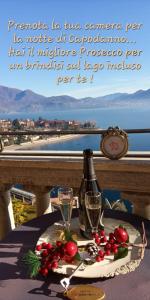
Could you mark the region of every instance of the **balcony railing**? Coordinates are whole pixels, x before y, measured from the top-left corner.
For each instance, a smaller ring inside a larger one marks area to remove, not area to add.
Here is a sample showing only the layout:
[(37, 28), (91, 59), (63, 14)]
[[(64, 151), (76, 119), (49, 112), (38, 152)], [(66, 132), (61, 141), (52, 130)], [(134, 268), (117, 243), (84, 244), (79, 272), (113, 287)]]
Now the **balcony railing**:
[[(51, 208), (49, 196), (49, 191), (52, 186), (59, 185), (66, 185), (71, 186), (76, 189), (78, 189), (81, 181), (83, 166), (82, 164), (83, 160), (82, 152), (64, 151), (9, 151), (4, 149), (4, 150), (0, 155), (0, 238), (2, 238), (6, 235), (8, 231), (14, 228), (14, 220), (10, 192), (11, 187), (17, 184), (21, 184), (25, 190), (34, 193), (36, 197), (37, 216), (50, 212)], [(102, 189), (106, 189), (117, 190), (121, 192), (121, 198), (130, 200), (133, 204), (135, 213), (144, 217), (150, 220), (150, 151), (142, 152), (128, 152), (126, 156), (119, 160), (110, 160), (104, 157), (100, 151), (94, 151), (94, 159), (95, 169), (99, 183)], [(136, 129), (134, 130), (125, 130), (129, 133), (150, 133), (150, 129)], [(28, 134), (26, 132), (0, 132), (0, 135)], [(98, 134), (102, 133), (102, 130), (89, 130), (87, 134)], [(34, 131), (27, 132), (32, 135), (37, 134), (44, 134), (45, 136), (46, 131), (38, 133)], [(60, 133), (67, 134), (74, 133), (71, 131), (60, 132)], [(78, 131), (73, 134), (83, 134), (83, 131)], [(56, 131), (50, 132), (49, 135), (56, 134)]]
[[(102, 134), (107, 132), (107, 129), (98, 129), (94, 128), (96, 129), (90, 129), (70, 130), (59, 130), (61, 129), (55, 130), (23, 130), (5, 131), (0, 131), (0, 135), (3, 136), (8, 135), (12, 136), (13, 135), (54, 135), (61, 134), (65, 135), (72, 134)], [(145, 128), (147, 129), (123, 129), (126, 133), (131, 134), (146, 133), (150, 133), (150, 128)]]

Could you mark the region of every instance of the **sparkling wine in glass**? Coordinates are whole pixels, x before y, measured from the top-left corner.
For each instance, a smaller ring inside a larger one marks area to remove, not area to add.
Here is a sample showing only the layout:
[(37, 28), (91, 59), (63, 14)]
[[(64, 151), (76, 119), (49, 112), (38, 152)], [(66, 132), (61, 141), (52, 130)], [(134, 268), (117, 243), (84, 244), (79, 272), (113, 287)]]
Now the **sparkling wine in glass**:
[(85, 204), (87, 215), (92, 232), (97, 232), (99, 223), (100, 221), (101, 210), (102, 202), (101, 193), (99, 192), (89, 191), (85, 193)]
[(60, 189), (59, 187), (58, 193), (59, 203), (60, 209), (64, 223), (64, 227), (68, 230), (70, 230), (71, 217), (72, 213), (73, 203), (73, 189), (71, 188), (65, 187), (61, 187)]

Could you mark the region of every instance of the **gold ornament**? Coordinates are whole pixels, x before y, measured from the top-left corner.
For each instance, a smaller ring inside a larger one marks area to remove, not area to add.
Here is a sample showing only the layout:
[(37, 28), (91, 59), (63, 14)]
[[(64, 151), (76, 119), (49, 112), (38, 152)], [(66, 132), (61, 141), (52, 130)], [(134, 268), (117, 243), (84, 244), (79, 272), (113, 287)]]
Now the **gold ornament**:
[(69, 289), (65, 294), (69, 299), (74, 300), (101, 300), (105, 299), (105, 295), (104, 291), (100, 288), (94, 287), (96, 286), (86, 285), (78, 285), (74, 287)]
[(128, 137), (126, 132), (118, 127), (109, 127), (107, 131), (102, 135), (102, 137), (100, 145), (100, 149), (104, 156), (114, 160), (115, 159), (119, 159), (124, 156), (127, 153), (128, 149)]

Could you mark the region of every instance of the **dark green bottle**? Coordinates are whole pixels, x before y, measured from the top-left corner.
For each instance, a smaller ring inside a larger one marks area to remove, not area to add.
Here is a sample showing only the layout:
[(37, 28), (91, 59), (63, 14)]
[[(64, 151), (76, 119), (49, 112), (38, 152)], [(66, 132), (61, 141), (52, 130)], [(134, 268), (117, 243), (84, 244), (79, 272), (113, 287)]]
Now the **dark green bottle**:
[(88, 238), (86, 239), (91, 239), (91, 228), (87, 214), (85, 204), (85, 193), (89, 191), (94, 192), (100, 192), (101, 194), (101, 190), (97, 181), (97, 180), (94, 169), (93, 160), (93, 151), (90, 149), (85, 149), (83, 152), (84, 159), (83, 166), (83, 177), (79, 191), (79, 215), (80, 231), (83, 237)]

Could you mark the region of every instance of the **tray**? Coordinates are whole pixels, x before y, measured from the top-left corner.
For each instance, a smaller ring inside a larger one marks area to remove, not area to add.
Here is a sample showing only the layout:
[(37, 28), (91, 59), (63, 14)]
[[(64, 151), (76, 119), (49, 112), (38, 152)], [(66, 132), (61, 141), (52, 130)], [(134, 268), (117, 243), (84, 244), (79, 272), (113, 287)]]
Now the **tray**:
[[(75, 274), (76, 277), (89, 278), (97, 278), (112, 277), (116, 275), (123, 274), (127, 274), (127, 273), (135, 270), (139, 266), (141, 259), (140, 253), (141, 249), (136, 247), (129, 247), (128, 255), (124, 258), (114, 261), (113, 259), (113, 255), (108, 256), (102, 261), (100, 263), (96, 262), (92, 265), (89, 265), (84, 268), (79, 269)], [(104, 218), (103, 221), (105, 228), (106, 237), (110, 232), (113, 232), (115, 228), (121, 224), (126, 228), (129, 234), (130, 239), (130, 243), (134, 243), (138, 244), (143, 242), (139, 231), (136, 229), (129, 223), (119, 220), (108, 218)], [(60, 222), (48, 227), (46, 231), (42, 234), (37, 242), (37, 245), (43, 242), (48, 242), (53, 243), (61, 237), (62, 231), (62, 223)], [(81, 236), (79, 232), (79, 226), (78, 219), (76, 218), (72, 220), (71, 229), (75, 234), (77, 241), (78, 245), (82, 244), (86, 244), (94, 240), (89, 241), (85, 240)], [(70, 275), (77, 266), (77, 265), (73, 264), (69, 264), (60, 262), (58, 269), (55, 269), (55, 272), (62, 274), (66, 274)]]

